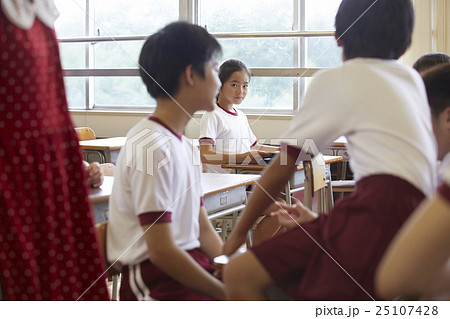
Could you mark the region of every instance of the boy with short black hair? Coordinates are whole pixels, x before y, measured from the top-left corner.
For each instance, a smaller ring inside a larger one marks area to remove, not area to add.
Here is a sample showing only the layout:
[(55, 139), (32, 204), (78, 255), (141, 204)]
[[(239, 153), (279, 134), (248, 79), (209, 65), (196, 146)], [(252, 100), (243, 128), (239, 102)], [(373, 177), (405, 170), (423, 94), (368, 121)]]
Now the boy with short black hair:
[(311, 83), (302, 105), (285, 137), (298, 139), (297, 145), (282, 145), (282, 154), (287, 165), (283, 165), (279, 156), (274, 160), (260, 180), (231, 236), (224, 246), (224, 253), (230, 256), (241, 244), (256, 218), (270, 203), (284, 186), (296, 168), (301, 148), (306, 139), (313, 139), (319, 151), (325, 151), (338, 136), (345, 136), (348, 141), (348, 150), (357, 185), (356, 191), (339, 201), (329, 215), (316, 216), (305, 208), (282, 205), (283, 211), (275, 214), (281, 222), (291, 230), (231, 259), (223, 272), (228, 297), (232, 299), (266, 299), (264, 292), (275, 283), (291, 298), (299, 300), (367, 300), (376, 299), (373, 280), (376, 267), (385, 249), (399, 228), (425, 196), (433, 195), (436, 185), (436, 150), (424, 85), (418, 73), (410, 67), (399, 64), (396, 60), (402, 55), (410, 44), (414, 18), (411, 0), (343, 0), (336, 16), (336, 36), (338, 45), (343, 47), (343, 66), (319, 73)]
[(431, 110), (433, 128), (438, 148), (438, 160), (442, 160), (450, 150), (450, 63), (443, 64), (440, 64), (426, 70), (422, 75), (425, 85), (427, 93), (429, 105)]
[(422, 55), (413, 65), (413, 68), (417, 70), (420, 74), (424, 72), (430, 68), (436, 65), (450, 62), (450, 56), (444, 53), (436, 52), (433, 52)]
[(203, 110), (210, 111), (214, 109), (216, 96), (220, 87), (216, 57), (222, 51), (219, 43), (204, 28), (184, 22), (174, 22), (148, 38), (142, 49), (139, 61), (141, 69), (141, 75), (150, 95), (156, 99), (157, 105), (153, 115), (142, 120), (129, 131), (126, 144), (120, 154), (115, 173), (115, 179), (111, 197), (107, 241), (107, 253), (109, 261), (122, 264), (121, 300), (201, 300), (224, 299), (224, 285), (211, 274), (215, 270), (210, 261), (221, 252), (222, 242), (212, 227), (202, 202), (202, 192), (200, 180), (201, 164), (198, 151), (182, 133), (195, 111)]

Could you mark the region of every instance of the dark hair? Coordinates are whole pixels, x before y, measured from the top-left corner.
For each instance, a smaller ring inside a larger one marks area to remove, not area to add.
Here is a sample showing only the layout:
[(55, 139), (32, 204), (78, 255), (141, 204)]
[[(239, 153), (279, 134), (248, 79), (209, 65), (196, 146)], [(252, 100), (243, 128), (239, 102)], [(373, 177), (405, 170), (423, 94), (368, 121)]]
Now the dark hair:
[(414, 22), (414, 13), (412, 4), (410, 0), (343, 0), (336, 15), (335, 23), (336, 33), (342, 42), (346, 59), (350, 59), (358, 57), (362, 57), (386, 59), (398, 59), (410, 45)]
[(221, 82), (222, 85), (227, 81), (234, 72), (242, 71), (246, 72), (250, 80), (251, 78), (251, 74), (249, 70), (245, 64), (241, 61), (236, 59), (230, 59), (224, 62), (223, 62), (219, 69), (219, 78)]
[(450, 57), (446, 54), (437, 52), (433, 52), (433, 53), (424, 54), (414, 63), (413, 68), (420, 72), (424, 71), (429, 68), (438, 64), (449, 62), (450, 62)]
[(429, 103), (433, 116), (438, 117), (445, 109), (445, 108), (450, 106), (450, 63), (443, 63), (445, 64), (440, 64), (433, 67), (424, 72), (422, 76), (424, 81), (427, 93)]
[(140, 73), (142, 79), (145, 84), (150, 95), (156, 99), (162, 97), (172, 96), (177, 93), (179, 85), (179, 78), (188, 65), (192, 65), (193, 68), (200, 76), (205, 77), (205, 64), (216, 55), (221, 54), (221, 47), (217, 40), (202, 27), (181, 21), (169, 24), (149, 37), (144, 44), (141, 51), (139, 59)]

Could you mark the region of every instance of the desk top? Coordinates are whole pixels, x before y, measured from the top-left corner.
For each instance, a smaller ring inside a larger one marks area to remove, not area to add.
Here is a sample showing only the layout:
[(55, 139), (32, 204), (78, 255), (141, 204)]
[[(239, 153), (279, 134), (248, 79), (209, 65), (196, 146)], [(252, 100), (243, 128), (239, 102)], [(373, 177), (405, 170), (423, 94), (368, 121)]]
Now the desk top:
[[(234, 188), (251, 184), (260, 178), (260, 175), (244, 174), (224, 174), (202, 173), (201, 178), (202, 187), (204, 192), (204, 197)], [(111, 193), (114, 180), (114, 177), (110, 176), (105, 176), (104, 181), (100, 188), (90, 188), (89, 198), (92, 204), (94, 204), (108, 201)]]
[(108, 201), (111, 193), (114, 180), (114, 176), (104, 176), (104, 180), (102, 185), (98, 188), (90, 188), (89, 191), (89, 198), (92, 204), (100, 203)]
[(246, 174), (228, 174), (206, 173), (202, 173), (201, 180), (203, 192), (205, 197), (224, 191), (242, 186), (250, 185), (261, 177), (260, 175)]
[(79, 144), (82, 149), (89, 150), (119, 150), (125, 145), (126, 141), (126, 137), (113, 137), (111, 138), (98, 139), (81, 141), (80, 140)]
[(347, 141), (346, 137), (342, 136), (340, 137), (334, 141), (331, 147), (346, 147), (347, 145)]
[[(253, 164), (222, 164), (221, 167), (223, 168), (230, 169), (247, 170), (251, 170), (260, 171), (264, 169), (269, 165), (267, 164), (263, 165)], [(331, 164), (337, 162), (339, 162), (343, 160), (343, 156), (323, 156), (326, 165), (327, 164)], [(297, 170), (299, 171), (304, 169), (302, 165), (298, 165)]]

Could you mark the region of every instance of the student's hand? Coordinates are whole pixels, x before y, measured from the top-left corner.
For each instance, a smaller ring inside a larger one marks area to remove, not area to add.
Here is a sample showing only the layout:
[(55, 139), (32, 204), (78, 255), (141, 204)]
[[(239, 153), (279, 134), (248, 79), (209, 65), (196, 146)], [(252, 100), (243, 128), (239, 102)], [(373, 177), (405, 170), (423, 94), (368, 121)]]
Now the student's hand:
[(275, 212), (276, 212), (281, 209), (281, 204), (286, 204), (285, 200), (281, 198), (277, 198), (277, 201), (272, 203), (263, 213), (264, 215), (271, 216), (272, 213)]
[(296, 203), (292, 206), (281, 203), (279, 204), (281, 208), (278, 211), (271, 213), (271, 217), (277, 218), (279, 224), (286, 230), (288, 230), (298, 226), (299, 224), (310, 222), (316, 219), (319, 216), (305, 206), (299, 201), (295, 199)]
[(87, 167), (86, 165), (86, 170), (88, 177), (88, 182), (90, 186), (90, 187), (97, 188), (101, 186), (103, 182), (104, 178), (103, 170), (98, 162), (89, 163)]

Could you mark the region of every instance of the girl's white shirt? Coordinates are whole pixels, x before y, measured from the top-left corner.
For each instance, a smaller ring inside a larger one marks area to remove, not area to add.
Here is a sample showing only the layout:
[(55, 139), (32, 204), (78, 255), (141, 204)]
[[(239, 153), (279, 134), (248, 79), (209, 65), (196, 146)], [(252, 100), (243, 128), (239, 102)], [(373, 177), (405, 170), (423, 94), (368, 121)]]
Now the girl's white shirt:
[(1, 0), (1, 8), (7, 18), (18, 27), (22, 29), (28, 29), (32, 27), (36, 17), (47, 26), (50, 28), (54, 28), (54, 23), (59, 15), (59, 12), (56, 7), (53, 0), (37, 0), (33, 1), (27, 0)]

